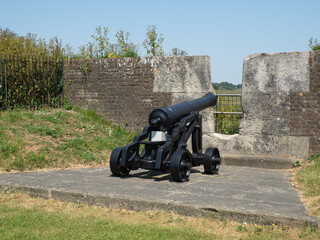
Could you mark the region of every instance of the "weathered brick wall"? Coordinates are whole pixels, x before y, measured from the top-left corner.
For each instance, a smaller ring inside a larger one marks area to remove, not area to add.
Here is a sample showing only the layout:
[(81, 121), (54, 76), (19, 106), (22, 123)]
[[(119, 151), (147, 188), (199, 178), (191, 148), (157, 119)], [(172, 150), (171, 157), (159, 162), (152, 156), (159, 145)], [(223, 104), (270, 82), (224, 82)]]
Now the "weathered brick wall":
[(290, 93), (290, 130), (292, 136), (304, 136), (309, 137), (309, 154), (318, 154), (320, 151), (320, 51), (316, 52), (311, 52), (309, 58), (309, 92), (296, 92)]
[[(210, 60), (208, 56), (188, 56), (186, 57), (168, 57), (146, 58), (117, 58), (85, 60), (73, 60), (65, 61), (65, 82), (71, 84), (66, 88), (66, 93), (69, 99), (72, 104), (95, 110), (107, 119), (111, 120), (121, 125), (126, 125), (131, 129), (140, 131), (142, 127), (147, 126), (149, 113), (156, 108), (167, 106), (186, 100), (192, 99), (204, 96), (208, 92), (212, 90), (210, 71)], [(203, 119), (204, 129), (204, 133), (211, 131), (214, 125), (213, 115), (212, 111), (206, 110)], [(86, 73), (81, 71), (81, 67), (92, 70)]]
[[(148, 115), (154, 108), (166, 106), (172, 104), (171, 93), (167, 92), (153, 92), (153, 85), (154, 77), (152, 65), (148, 59), (134, 58), (113, 58), (109, 59), (77, 60), (65, 61), (65, 82), (70, 84), (65, 90), (70, 102), (74, 105), (90, 108), (95, 110), (107, 119), (114, 121), (121, 125), (126, 125), (131, 129), (139, 130), (144, 126), (148, 125)], [(81, 67), (87, 65), (92, 70), (85, 73), (81, 71)]]

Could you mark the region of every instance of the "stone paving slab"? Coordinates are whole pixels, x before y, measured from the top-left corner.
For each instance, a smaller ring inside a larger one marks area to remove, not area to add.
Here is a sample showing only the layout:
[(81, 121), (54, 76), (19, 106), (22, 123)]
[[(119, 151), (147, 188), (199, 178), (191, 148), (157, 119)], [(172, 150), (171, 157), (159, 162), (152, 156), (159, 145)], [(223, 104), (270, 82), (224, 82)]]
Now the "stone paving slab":
[(132, 171), (128, 177), (123, 178), (113, 177), (108, 167), (65, 170), (58, 170), (42, 172), (18, 173), (12, 173), (0, 174), (0, 190), (21, 190), (33, 196), (83, 203), (135, 210), (165, 210), (187, 215), (210, 216), (222, 219), (230, 219), (239, 221), (252, 222), (260, 224), (286, 224), (298, 226), (313, 225), (318, 227), (318, 219), (307, 214), (305, 207), (300, 200), (297, 192), (290, 182), (291, 173), (286, 171), (230, 166), (222, 166), (218, 175), (209, 175), (203, 174), (203, 169), (199, 167), (192, 170), (189, 182), (179, 183), (172, 181), (169, 174), (160, 172), (143, 170)]

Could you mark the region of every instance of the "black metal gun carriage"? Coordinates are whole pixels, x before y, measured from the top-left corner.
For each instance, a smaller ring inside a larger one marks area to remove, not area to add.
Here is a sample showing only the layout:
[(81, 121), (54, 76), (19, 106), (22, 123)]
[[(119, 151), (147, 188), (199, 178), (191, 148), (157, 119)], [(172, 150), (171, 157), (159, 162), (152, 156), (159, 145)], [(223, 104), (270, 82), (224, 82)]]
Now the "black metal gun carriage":
[[(204, 165), (204, 172), (208, 174), (213, 174), (218, 172), (221, 161), (219, 150), (216, 148), (208, 148), (202, 154), (202, 117), (199, 111), (217, 104), (217, 96), (209, 92), (203, 97), (191, 101), (187, 101), (168, 107), (160, 108), (153, 110), (149, 116), (149, 126), (143, 128), (143, 132), (134, 138), (133, 142), (122, 148), (120, 147), (114, 149), (110, 158), (110, 168), (114, 176), (127, 176), (131, 170), (136, 170), (140, 168), (154, 170), (170, 171), (173, 180), (180, 182), (188, 181), (192, 166)], [(187, 149), (187, 141), (191, 136), (192, 152)]]

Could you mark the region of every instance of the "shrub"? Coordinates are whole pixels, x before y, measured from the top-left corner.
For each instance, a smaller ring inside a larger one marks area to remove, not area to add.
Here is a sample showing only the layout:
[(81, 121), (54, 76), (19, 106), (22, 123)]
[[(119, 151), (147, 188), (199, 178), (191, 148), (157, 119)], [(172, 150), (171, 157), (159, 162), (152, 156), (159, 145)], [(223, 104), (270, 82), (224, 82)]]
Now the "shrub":
[(162, 34), (158, 34), (156, 31), (156, 29), (155, 25), (151, 25), (153, 26), (148, 26), (147, 31), (147, 36), (143, 43), (143, 45), (146, 50), (148, 55), (151, 56), (163, 56), (164, 54), (163, 47), (163, 43), (164, 39), (162, 36)]
[(317, 39), (310, 38), (309, 42), (309, 46), (311, 50), (316, 51), (320, 50), (320, 44)]
[(29, 33), (25, 36), (20, 36), (7, 28), (4, 29), (0, 27), (0, 55), (11, 55), (16, 54), (24, 56), (29, 56), (33, 55), (51, 57), (59, 58), (63, 57), (67, 50), (62, 44), (62, 41), (55, 37), (51, 38), (48, 43), (43, 39), (38, 39), (36, 34)]

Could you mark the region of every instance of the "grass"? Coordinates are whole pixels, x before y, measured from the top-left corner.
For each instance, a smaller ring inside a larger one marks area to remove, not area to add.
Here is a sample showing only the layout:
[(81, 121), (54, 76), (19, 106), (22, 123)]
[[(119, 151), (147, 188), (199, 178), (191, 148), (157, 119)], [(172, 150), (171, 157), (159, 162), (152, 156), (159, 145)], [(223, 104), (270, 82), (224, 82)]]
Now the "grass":
[[(136, 212), (60, 202), (52, 200), (34, 199), (19, 193), (0, 193), (0, 239), (320, 239), (320, 233), (318, 229), (310, 228), (294, 228), (283, 225), (279, 226), (264, 226), (205, 218), (187, 217), (170, 213), (150, 211), (142, 212)], [(55, 109), (47, 109), (39, 111), (16, 110), (0, 112), (0, 168), (7, 171), (16, 170), (31, 170), (43, 168), (60, 168), (71, 167), (75, 165), (92, 166), (106, 165), (111, 150), (117, 146), (123, 146), (132, 140), (134, 133), (130, 132), (103, 119), (93, 111), (77, 108), (73, 110)], [(315, 155), (307, 161), (303, 162), (301, 167), (296, 170), (295, 176), (300, 190), (304, 192), (306, 203), (311, 214), (320, 217), (320, 155)]]
[(48, 200), (33, 198), (21, 193), (0, 193), (0, 239), (4, 240), (9, 239), (318, 239), (320, 234), (319, 230), (310, 227), (304, 228), (296, 228), (285, 226), (262, 226), (251, 224), (232, 222), (234, 221), (221, 221), (210, 218), (189, 217), (177, 215), (173, 213), (154, 211), (135, 212), (126, 210), (116, 209), (110, 209), (101, 207), (70, 203), (66, 203), (54, 200)]
[(306, 161), (302, 162), (302, 166), (296, 170), (295, 175), (294, 173), (295, 180), (298, 184), (298, 189), (302, 192), (304, 197), (303, 199), (309, 211), (309, 214), (316, 216), (320, 218), (320, 154), (316, 154)]
[[(48, 205), (40, 207), (28, 207), (29, 203), (24, 203), (28, 206), (17, 206), (17, 204), (7, 203), (0, 203), (1, 218), (0, 229), (0, 237), (2, 240), (9, 239), (196, 239), (198, 234), (201, 239), (210, 239), (204, 235), (190, 229), (184, 229), (178, 228), (157, 226), (149, 224), (129, 222), (124, 221), (124, 219), (120, 220), (114, 216), (108, 216), (108, 210), (101, 214), (98, 209), (85, 206), (59, 204), (67, 207), (67, 211), (63, 210), (59, 207), (53, 207)], [(52, 202), (47, 202), (47, 204), (52, 204)], [(89, 211), (89, 214), (84, 211)]]
[(0, 169), (7, 171), (18, 170), (18, 171), (31, 170), (43, 168), (65, 168), (82, 164), (95, 166), (100, 165), (106, 165), (111, 151), (116, 147), (125, 145), (133, 139), (135, 134), (105, 120), (95, 112), (91, 110), (86, 110), (79, 108), (74, 108), (74, 110), (56, 109), (45, 109), (37, 111), (22, 110), (0, 111)]

